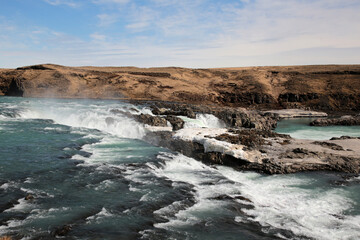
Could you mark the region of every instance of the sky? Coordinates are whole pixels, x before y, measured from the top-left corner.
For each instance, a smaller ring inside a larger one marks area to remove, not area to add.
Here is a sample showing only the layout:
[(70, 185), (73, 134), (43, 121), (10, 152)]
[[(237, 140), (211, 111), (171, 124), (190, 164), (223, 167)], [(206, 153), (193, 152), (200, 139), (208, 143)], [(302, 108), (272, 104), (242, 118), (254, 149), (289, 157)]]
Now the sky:
[(59, 64), (69, 66), (124, 66), (153, 67), (172, 66), (197, 68), (224, 67), (327, 64), (360, 64), (360, 0), (0, 0), (0, 68), (10, 68), (45, 63)]

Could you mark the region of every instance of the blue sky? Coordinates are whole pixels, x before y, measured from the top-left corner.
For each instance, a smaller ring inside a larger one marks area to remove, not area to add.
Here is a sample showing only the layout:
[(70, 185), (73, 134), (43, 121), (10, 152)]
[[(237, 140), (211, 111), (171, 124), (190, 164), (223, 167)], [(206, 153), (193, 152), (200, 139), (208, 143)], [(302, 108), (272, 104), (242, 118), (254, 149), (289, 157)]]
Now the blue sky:
[(231, 67), (269, 65), (336, 64), (360, 64), (360, 0), (354, 0), (169, 0), (0, 0), (0, 68), (13, 67), (43, 63), (52, 63), (73, 66), (95, 65), (100, 66), (128, 66), (149, 67), (153, 66), (208, 67)]

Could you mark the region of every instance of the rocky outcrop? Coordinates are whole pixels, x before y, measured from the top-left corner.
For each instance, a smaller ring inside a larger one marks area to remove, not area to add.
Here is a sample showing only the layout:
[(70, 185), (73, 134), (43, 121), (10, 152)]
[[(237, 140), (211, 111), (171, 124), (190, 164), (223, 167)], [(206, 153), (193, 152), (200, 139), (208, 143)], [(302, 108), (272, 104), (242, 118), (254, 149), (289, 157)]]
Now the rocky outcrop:
[(265, 139), (268, 138), (273, 138), (280, 137), (286, 139), (290, 139), (291, 137), (289, 135), (281, 134), (266, 130), (244, 129), (229, 129), (227, 133), (219, 135), (215, 137), (216, 140), (228, 142), (232, 144), (238, 144), (243, 145), (248, 148), (251, 149), (255, 149), (260, 147), (266, 143)]
[(135, 115), (133, 116), (137, 121), (142, 123), (145, 124), (152, 126), (157, 126), (166, 127), (167, 125), (167, 120), (164, 118), (157, 116), (152, 116), (148, 114), (142, 114), (142, 113), (139, 115)]
[(155, 145), (165, 147), (209, 164), (220, 164), (230, 166), (238, 170), (248, 170), (271, 174), (280, 174), (293, 173), (303, 171), (336, 171), (354, 174), (358, 174), (360, 170), (360, 150), (358, 147), (360, 143), (360, 139), (356, 138), (349, 139), (345, 138), (335, 140), (323, 141), (300, 140), (294, 139), (287, 135), (279, 134), (270, 131), (251, 129), (183, 129), (176, 132), (165, 131), (157, 132), (150, 132), (146, 135), (145, 140)]
[(153, 114), (163, 116), (183, 116), (191, 118), (196, 118), (196, 114), (211, 114), (215, 116), (224, 122), (228, 127), (235, 128), (251, 128), (265, 130), (270, 130), (276, 128), (277, 122), (279, 119), (278, 115), (270, 112), (265, 112), (254, 110), (248, 110), (244, 108), (236, 108), (224, 107), (200, 105), (179, 103), (146, 101), (132, 101), (132, 103), (139, 104), (148, 104), (151, 106)]
[(24, 92), (24, 88), (20, 79), (13, 79), (10, 84), (8, 89), (6, 90), (5, 95), (10, 96), (17, 96), (22, 97)]
[(250, 128), (266, 130), (270, 130), (276, 128), (278, 118), (272, 114), (263, 114), (257, 111), (250, 111), (245, 109), (225, 108), (221, 108), (223, 109), (213, 111), (214, 115), (225, 122), (229, 127), (236, 128)]
[(189, 107), (185, 106), (181, 104), (181, 105), (176, 104), (172, 104), (171, 107), (171, 109), (163, 108), (159, 108), (155, 106), (152, 106), (152, 113), (155, 115), (168, 115), (181, 116), (185, 116), (191, 118), (196, 118), (196, 116), (193, 110)]
[(166, 120), (169, 121), (172, 126), (173, 131), (179, 130), (179, 129), (183, 128), (185, 123), (181, 118), (171, 115), (165, 117)]
[(334, 126), (338, 125), (345, 126), (349, 126), (360, 125), (360, 116), (343, 116), (339, 118), (323, 118), (317, 119), (311, 122), (310, 121), (310, 126)]

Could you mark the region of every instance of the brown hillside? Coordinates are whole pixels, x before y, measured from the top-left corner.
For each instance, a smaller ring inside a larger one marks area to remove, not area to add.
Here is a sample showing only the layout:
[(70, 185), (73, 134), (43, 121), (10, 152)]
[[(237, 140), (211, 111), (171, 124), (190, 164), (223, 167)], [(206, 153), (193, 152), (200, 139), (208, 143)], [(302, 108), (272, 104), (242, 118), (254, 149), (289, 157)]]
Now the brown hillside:
[(35, 97), (78, 98), (98, 98), (115, 99), (126, 98), (131, 99), (154, 100), (249, 107), (265, 109), (274, 108), (307, 107), (318, 110), (333, 111), (360, 111), (360, 65), (291, 66), (283, 67), (258, 67), (203, 69), (192, 69), (171, 67), (161, 68), (111, 67), (69, 67), (47, 64), (11, 69), (0, 69), (0, 95)]

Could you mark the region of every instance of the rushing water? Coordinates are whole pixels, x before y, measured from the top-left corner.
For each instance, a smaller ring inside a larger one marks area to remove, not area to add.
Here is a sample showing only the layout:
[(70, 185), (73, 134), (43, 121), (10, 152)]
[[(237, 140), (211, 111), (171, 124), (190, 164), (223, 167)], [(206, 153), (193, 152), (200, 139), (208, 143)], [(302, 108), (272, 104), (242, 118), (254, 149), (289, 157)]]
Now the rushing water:
[[(116, 101), (82, 100), (52, 100), (0, 97), (0, 235), (26, 239), (51, 239), (65, 226), (71, 226), (65, 239), (277, 239), (360, 239), (360, 177), (345, 179), (339, 174), (327, 173), (309, 173), (268, 176), (250, 172), (239, 172), (225, 166), (207, 166), (198, 161), (162, 148), (158, 148), (141, 141), (147, 129), (119, 112), (150, 113), (149, 108)], [(186, 127), (222, 127), (221, 123), (212, 116), (199, 114), (196, 120), (188, 120)], [(24, 200), (30, 193), (34, 199)]]

